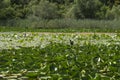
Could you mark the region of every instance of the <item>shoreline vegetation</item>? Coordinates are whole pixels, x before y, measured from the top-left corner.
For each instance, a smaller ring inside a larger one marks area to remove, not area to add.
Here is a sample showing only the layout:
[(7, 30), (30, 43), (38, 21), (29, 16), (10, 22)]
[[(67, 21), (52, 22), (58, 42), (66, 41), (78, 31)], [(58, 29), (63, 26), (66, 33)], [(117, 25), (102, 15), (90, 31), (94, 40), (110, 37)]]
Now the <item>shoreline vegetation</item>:
[(26, 20), (16, 19), (18, 20), (13, 20), (5, 22), (0, 23), (1, 27), (0, 25), (0, 32), (4, 32), (4, 31), (6, 32), (10, 31), (25, 32), (67, 32), (65, 33), (69, 32), (67, 33), (72, 32), (120, 32), (120, 20), (98, 20), (86, 19), (82, 20), (70, 19), (62, 19), (46, 20), (37, 20), (39, 21)]
[(120, 1), (118, 0), (59, 0), (61, 1), (57, 0), (25, 0), (27, 1), (21, 0), (18, 1), (14, 0), (1, 0), (0, 3), (0, 31), (28, 31), (35, 32), (33, 31), (48, 32), (84, 32), (82, 31), (89, 32), (120, 32)]

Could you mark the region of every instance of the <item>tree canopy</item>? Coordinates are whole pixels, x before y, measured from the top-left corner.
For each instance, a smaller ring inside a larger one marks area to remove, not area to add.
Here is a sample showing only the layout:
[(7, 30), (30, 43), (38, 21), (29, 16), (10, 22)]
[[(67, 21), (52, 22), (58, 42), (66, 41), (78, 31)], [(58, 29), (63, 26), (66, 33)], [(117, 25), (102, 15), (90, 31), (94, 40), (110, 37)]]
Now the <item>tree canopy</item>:
[(33, 16), (37, 18), (44, 19), (49, 19), (64, 18), (68, 18), (83, 19), (87, 18), (92, 19), (109, 19), (110, 15), (115, 16), (119, 13), (120, 10), (116, 11), (115, 9), (120, 9), (116, 7), (119, 7), (120, 1), (120, 0), (0, 0), (0, 20), (17, 19), (15, 18), (25, 19), (31, 16)]

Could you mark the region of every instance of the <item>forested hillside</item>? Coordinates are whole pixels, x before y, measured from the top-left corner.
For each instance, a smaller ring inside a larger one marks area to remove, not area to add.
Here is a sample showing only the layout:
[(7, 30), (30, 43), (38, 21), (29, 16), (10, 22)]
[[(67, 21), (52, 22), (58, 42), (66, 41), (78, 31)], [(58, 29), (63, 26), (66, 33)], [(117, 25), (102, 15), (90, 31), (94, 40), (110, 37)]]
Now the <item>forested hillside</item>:
[[(63, 19), (61, 20), (64, 22), (63, 20), (67, 19), (72, 20), (72, 19), (77, 20), (85, 19), (104, 20), (118, 20), (120, 16), (120, 8), (119, 3), (120, 5), (120, 0), (0, 0), (0, 25), (7, 26), (5, 25), (11, 26), (26, 26), (26, 25), (24, 25), (24, 22), (27, 23), (27, 24), (33, 22), (31, 26), (34, 25), (38, 25), (38, 23), (34, 23), (36, 22), (40, 22), (39, 24), (44, 23), (45, 25), (45, 23), (49, 24), (48, 21), (55, 20), (56, 22), (56, 23), (60, 23), (59, 20)], [(27, 25), (27, 27), (30, 26), (28, 25)], [(53, 21), (52, 24), (54, 24)], [(45, 26), (44, 24), (43, 26)], [(56, 20), (57, 18), (57, 21)], [(51, 22), (50, 23), (51, 25)], [(21, 24), (22, 22), (22, 25)]]

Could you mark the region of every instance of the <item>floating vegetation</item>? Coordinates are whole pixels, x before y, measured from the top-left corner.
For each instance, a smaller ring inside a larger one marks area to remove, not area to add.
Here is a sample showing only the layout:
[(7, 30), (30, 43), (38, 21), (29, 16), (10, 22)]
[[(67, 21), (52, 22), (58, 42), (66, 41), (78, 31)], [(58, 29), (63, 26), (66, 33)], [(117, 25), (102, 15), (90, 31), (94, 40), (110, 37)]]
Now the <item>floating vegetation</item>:
[(8, 79), (33, 80), (37, 79), (39, 80), (43, 79), (44, 80), (59, 80), (57, 79), (66, 80), (71, 80), (69, 79), (78, 80), (119, 80), (120, 78), (120, 38), (119, 34), (80, 34), (78, 33), (70, 34), (61, 33), (57, 34), (49, 33), (42, 34), (44, 33), (1, 33), (0, 36), (0, 79)]

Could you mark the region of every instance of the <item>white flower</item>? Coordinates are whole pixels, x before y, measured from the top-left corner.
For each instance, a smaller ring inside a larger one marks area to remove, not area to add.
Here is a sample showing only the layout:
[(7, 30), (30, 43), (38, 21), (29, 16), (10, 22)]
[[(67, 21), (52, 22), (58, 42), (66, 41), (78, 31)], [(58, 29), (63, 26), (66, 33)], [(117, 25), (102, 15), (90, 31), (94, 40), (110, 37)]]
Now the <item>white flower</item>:
[(19, 37), (17, 36), (19, 35), (14, 35), (15, 38)]
[(15, 60), (16, 59), (12, 59), (13, 63)]
[(58, 70), (56, 66), (55, 69), (56, 72)]
[(100, 62), (101, 58), (100, 60), (100, 56), (98, 59), (98, 62)]

